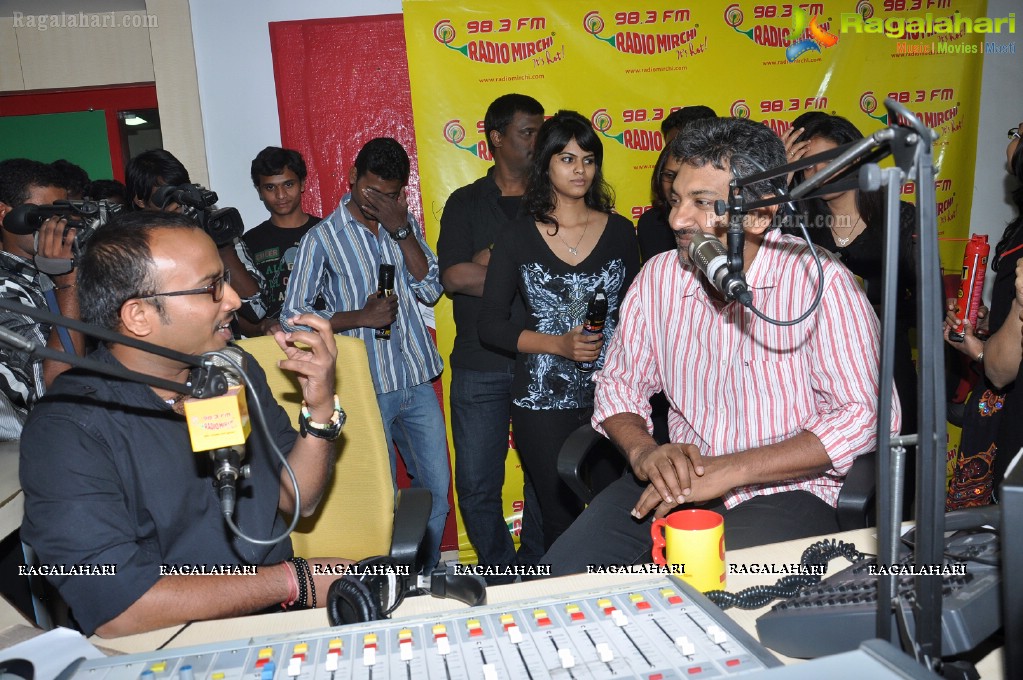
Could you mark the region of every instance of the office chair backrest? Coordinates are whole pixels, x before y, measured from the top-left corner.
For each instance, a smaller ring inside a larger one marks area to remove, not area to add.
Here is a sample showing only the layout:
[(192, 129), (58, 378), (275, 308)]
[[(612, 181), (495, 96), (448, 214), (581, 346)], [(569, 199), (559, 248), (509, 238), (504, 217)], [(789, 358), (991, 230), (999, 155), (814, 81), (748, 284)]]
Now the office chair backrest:
[[(307, 556), (338, 556), (357, 560), (372, 556), (389, 554), (394, 516), (394, 496), (388, 452), (374, 386), (370, 375), (365, 344), (358, 339), (337, 335), (336, 391), (347, 414), (347, 421), (336, 444), (337, 460), (332, 479), (317, 511), (313, 516), (301, 519), (292, 539), (296, 554)], [(296, 428), (302, 399), (296, 377), (277, 367), (277, 362), (285, 356), (272, 336), (238, 340), (238, 346), (253, 355), (265, 372), (273, 395), (290, 416)]]

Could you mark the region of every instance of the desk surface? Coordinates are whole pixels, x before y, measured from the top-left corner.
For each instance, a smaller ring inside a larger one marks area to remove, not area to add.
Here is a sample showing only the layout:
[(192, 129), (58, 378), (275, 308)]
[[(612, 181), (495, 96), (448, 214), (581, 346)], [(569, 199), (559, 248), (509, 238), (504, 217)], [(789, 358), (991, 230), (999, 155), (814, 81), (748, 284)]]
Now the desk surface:
[[(324, 628), (329, 626), (324, 609), (243, 617), (228, 620), (196, 623), (113, 640), (91, 638), (94, 644), (127, 653), (145, 652), (164, 646), (169, 649), (204, 644), (216, 641), (234, 640)], [(488, 605), (542, 597), (560, 597), (572, 592), (649, 581), (650, 574), (585, 574), (488, 588)], [(728, 562), (733, 565), (798, 563), (803, 551), (812, 543), (812, 538), (727, 552)], [(397, 611), (394, 618), (467, 609), (465, 605), (456, 601), (423, 596), (407, 599)], [(729, 574), (727, 584), (728, 590), (735, 592), (751, 586), (775, 583), (777, 576), (765, 574)], [(877, 550), (876, 533), (871, 529), (838, 534), (833, 538), (854, 543), (862, 552), (873, 553)], [(770, 607), (766, 606), (755, 610), (728, 609), (727, 614), (756, 639), (755, 620)], [(995, 650), (977, 665), (983, 679), (1003, 677), (1001, 652)], [(783, 663), (794, 663), (799, 661), (775, 654)]]

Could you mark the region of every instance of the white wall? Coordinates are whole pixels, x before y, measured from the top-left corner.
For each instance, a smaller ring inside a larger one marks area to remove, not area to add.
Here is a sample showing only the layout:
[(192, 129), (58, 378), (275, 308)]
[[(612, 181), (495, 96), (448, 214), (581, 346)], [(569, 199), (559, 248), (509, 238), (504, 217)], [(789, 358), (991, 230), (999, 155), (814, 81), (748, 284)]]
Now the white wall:
[(221, 206), (233, 206), (239, 209), (248, 228), (266, 220), (267, 213), (250, 182), (249, 169), (252, 158), (266, 145), (280, 145), (281, 139), (268, 28), (269, 22), (352, 16), (401, 13), (401, 0), (303, 0), (299, 2), (281, 2), (277, 0), (189, 0), (190, 4), (200, 97), (211, 188), (218, 193)]
[[(254, 155), (266, 145), (281, 143), (267, 22), (402, 12), (400, 0), (378, 0), (372, 4), (361, 0), (307, 0), (286, 4), (275, 0), (190, 0), (192, 21), (211, 187), (219, 193), (222, 205), (237, 206), (250, 227), (264, 220), (266, 213), (248, 179), (248, 165)], [(970, 227), (973, 232), (988, 233), (994, 242), (1014, 214), (1004, 158), (1005, 130), (1023, 121), (1023, 32), (999, 40), (1017, 40), (1017, 55), (985, 55), (980, 117), (976, 177)], [(1019, 0), (988, 0), (988, 16), (1005, 16), (1011, 11), (1017, 11)]]

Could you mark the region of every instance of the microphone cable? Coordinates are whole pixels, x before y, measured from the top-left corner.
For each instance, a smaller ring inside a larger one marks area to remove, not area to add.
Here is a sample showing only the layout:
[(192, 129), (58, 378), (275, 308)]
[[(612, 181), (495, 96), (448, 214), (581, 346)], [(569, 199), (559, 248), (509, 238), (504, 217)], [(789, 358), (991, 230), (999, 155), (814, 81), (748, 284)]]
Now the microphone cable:
[(229, 353), (217, 350), (205, 354), (215, 356), (231, 366), (243, 378), (247, 396), (251, 400), (258, 427), (261, 433), (273, 452), (281, 462), (290, 479), (294, 492), (295, 511), (290, 524), (285, 531), (278, 536), (268, 539), (260, 539), (249, 536), (241, 530), (233, 520), (233, 510), (224, 510), (223, 515), (226, 522), (234, 534), (248, 542), (259, 545), (273, 545), (280, 542), (289, 536), (297, 526), (301, 514), (297, 509), (301, 507), (299, 486), (294, 473), (286, 458), (269, 431), (266, 421), (263, 405), (256, 391), (249, 388), (252, 382), (247, 373), (237, 360)]
[[(794, 207), (786, 187), (775, 179), (767, 180), (773, 185), (779, 196), (786, 200), (781, 205), (788, 209), (789, 215), (794, 218), (797, 225), (800, 229), (812, 255), (817, 271), (818, 283), (814, 297), (808, 308), (798, 317), (787, 321), (773, 319), (760, 312), (752, 303), (746, 307), (764, 321), (776, 326), (792, 326), (800, 323), (808, 318), (819, 305), (823, 295), (824, 275), (819, 253), (816, 246), (812, 242), (802, 216)], [(732, 157), (740, 157), (753, 165), (761, 172), (767, 172), (762, 164), (751, 156), (735, 153)]]

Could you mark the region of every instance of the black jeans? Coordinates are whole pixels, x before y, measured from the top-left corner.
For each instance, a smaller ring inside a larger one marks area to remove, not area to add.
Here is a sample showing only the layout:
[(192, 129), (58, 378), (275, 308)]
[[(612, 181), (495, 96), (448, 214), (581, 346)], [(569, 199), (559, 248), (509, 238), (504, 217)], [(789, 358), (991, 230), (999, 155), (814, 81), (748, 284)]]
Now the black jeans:
[[(601, 492), (574, 523), (549, 549), (541, 563), (550, 565), (553, 576), (585, 572), (588, 565), (626, 565), (652, 562), (651, 515), (641, 520), (635, 519), (629, 514), (647, 484), (637, 481), (630, 471)], [(758, 496), (727, 510), (719, 499), (700, 506), (724, 515), (726, 551), (800, 538), (836, 533), (839, 529), (834, 508), (812, 494), (802, 491), (790, 491), (766, 496)]]
[(560, 478), (557, 469), (557, 458), (563, 444), (570, 434), (581, 425), (589, 423), (592, 412), (591, 408), (563, 410), (531, 410), (512, 405), (512, 420), (515, 443), (526, 472), (533, 484), (539, 503), (542, 520), (545, 551), (569, 527), (582, 511), (582, 503)]
[[(535, 565), (544, 553), (538, 503), (528, 477), (524, 475), (522, 526), (517, 554), (506, 521), (502, 497), (505, 474), (505, 462), (509, 447), (509, 425), (513, 371), (491, 372), (452, 368), (450, 399), (453, 443), (455, 450), (455, 483), (459, 507), (466, 532), (481, 565), (504, 566), (517, 564)], [(486, 578), (490, 585), (512, 582), (514, 577), (495, 576)]]

